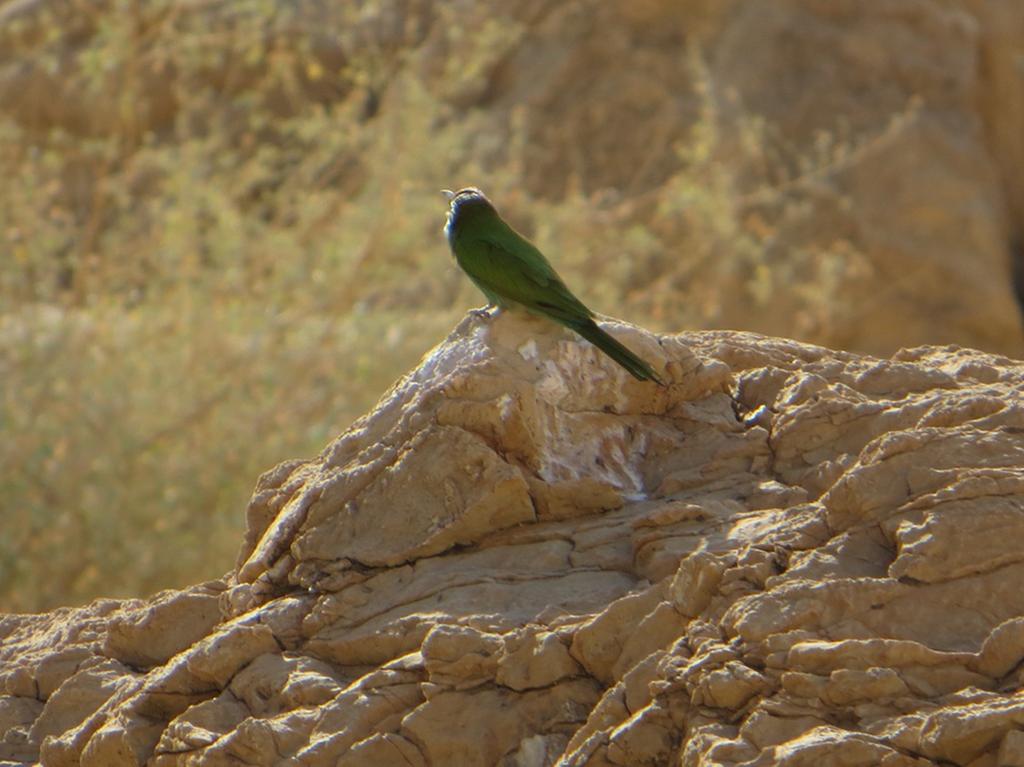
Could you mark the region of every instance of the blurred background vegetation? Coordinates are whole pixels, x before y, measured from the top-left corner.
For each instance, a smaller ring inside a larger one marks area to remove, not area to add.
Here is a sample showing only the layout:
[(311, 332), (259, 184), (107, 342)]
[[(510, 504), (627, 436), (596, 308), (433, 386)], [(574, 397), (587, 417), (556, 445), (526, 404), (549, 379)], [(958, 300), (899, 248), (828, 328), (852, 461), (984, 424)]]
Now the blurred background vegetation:
[[(783, 129), (724, 86), (708, 61), (734, 10), (695, 3), (688, 16), (658, 3), (672, 23), (616, 3), (528, 3), (507, 12), (493, 4), (136, 0), (79, 3), (0, 2), (0, 529), (0, 610), (26, 611), (82, 602), (96, 596), (133, 596), (218, 576), (230, 568), (241, 537), (244, 505), (258, 475), (283, 459), (317, 454), (482, 300), (455, 268), (441, 234), (445, 208), (439, 188), (475, 184), (488, 191), (505, 215), (541, 246), (584, 300), (596, 309), (663, 332), (705, 327), (744, 327), (881, 353), (907, 339), (864, 333), (873, 304), (904, 300), (899, 281), (886, 274), (853, 217), (858, 167), (881, 161), (927, 118), (929, 104), (910, 86), (863, 118), (810, 122), (804, 133)], [(947, 338), (940, 327), (931, 339), (991, 344), (983, 335)], [(1020, 339), (1007, 336), (1004, 351), (1016, 351)]]

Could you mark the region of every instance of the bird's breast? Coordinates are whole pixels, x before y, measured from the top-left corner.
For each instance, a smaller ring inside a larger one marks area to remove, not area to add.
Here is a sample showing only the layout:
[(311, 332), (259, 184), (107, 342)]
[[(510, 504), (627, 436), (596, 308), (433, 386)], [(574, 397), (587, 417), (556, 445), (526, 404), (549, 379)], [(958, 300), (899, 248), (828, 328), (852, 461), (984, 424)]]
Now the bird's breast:
[(443, 228), (443, 232), (445, 236), (453, 255), (455, 255), (455, 230), (453, 225), (454, 219), (452, 212), (448, 211), (446, 218), (446, 222)]

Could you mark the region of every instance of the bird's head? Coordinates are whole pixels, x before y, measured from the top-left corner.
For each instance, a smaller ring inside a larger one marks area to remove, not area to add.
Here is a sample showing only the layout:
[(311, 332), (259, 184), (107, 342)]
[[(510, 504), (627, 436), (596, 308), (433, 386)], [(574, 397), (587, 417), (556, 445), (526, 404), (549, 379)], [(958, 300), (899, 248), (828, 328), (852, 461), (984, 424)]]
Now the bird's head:
[(450, 242), (455, 230), (464, 219), (476, 212), (484, 210), (494, 211), (494, 207), (482, 191), (475, 187), (465, 187), (456, 192), (449, 190), (441, 190), (443, 194), (449, 202), (449, 207), (444, 232)]

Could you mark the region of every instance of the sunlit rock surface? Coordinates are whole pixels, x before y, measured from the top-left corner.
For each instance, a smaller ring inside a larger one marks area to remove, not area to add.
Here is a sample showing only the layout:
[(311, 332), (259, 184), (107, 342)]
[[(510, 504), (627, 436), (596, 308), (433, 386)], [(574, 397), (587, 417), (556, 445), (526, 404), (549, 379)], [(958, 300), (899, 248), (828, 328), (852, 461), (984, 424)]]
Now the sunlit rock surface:
[(51, 765), (841, 765), (1017, 765), (1024, 757), (1020, 662), (1024, 656), (1024, 365), (1006, 359), (955, 347), (912, 349), (884, 361), (751, 334), (704, 331), (660, 338), (627, 324), (605, 324), (671, 384), (638, 383), (586, 342), (541, 320), (508, 312), (491, 319), (469, 316), (368, 414), (311, 461), (286, 463), (262, 476), (248, 511), (248, 530), (236, 570), (222, 581), (133, 601), (107, 600), (43, 615), (0, 617), (0, 760)]

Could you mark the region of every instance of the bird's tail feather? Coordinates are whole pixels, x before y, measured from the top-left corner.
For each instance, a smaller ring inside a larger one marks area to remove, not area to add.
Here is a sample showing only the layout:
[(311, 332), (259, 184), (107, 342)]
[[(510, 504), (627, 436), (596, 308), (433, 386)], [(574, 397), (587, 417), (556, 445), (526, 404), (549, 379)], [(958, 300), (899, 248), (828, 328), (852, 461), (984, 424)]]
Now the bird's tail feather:
[(609, 334), (600, 328), (593, 320), (588, 318), (584, 321), (571, 323), (570, 327), (581, 336), (596, 346), (638, 380), (650, 380), (664, 386), (663, 381), (656, 375), (649, 365)]

